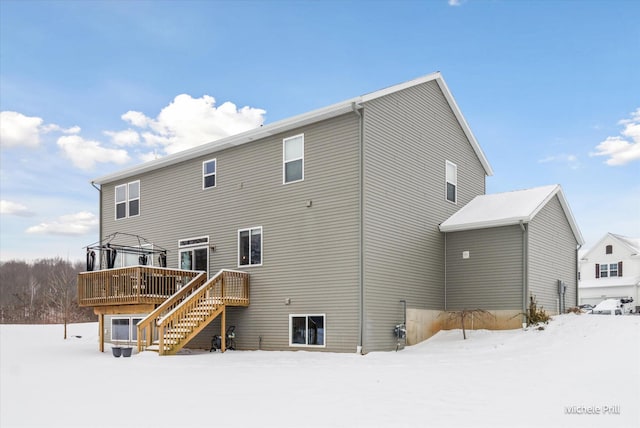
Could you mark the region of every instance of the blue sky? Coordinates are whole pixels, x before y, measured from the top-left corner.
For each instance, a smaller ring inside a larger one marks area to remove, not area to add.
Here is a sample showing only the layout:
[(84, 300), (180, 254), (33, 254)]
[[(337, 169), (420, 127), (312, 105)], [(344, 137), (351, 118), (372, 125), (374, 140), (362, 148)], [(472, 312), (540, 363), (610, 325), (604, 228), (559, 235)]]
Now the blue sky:
[(608, 232), (640, 238), (640, 1), (484, 1), (476, 0), (295, 2), (145, 1), (1, 1), (0, 6), (0, 157), (0, 260), (54, 257), (83, 258), (83, 246), (97, 241), (98, 195), (89, 180), (134, 164), (265, 123), (269, 123), (440, 70), (493, 168), (494, 176), (486, 178), (489, 193), (561, 183), (588, 248)]

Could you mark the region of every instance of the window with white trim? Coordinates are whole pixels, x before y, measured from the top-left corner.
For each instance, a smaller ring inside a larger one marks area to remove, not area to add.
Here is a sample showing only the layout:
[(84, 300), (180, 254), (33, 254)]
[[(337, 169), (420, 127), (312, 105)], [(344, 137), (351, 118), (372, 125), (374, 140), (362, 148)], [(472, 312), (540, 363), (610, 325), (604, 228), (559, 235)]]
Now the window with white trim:
[(184, 270), (203, 271), (208, 273), (209, 243), (209, 236), (203, 236), (201, 237), (189, 238), (178, 241), (179, 253), (179, 269)]
[(257, 266), (262, 265), (262, 226), (258, 227), (238, 230), (238, 266)]
[(304, 133), (296, 136), (283, 139), (283, 180), (284, 184), (300, 181), (304, 180)]
[(623, 270), (623, 265), (622, 261), (617, 263), (613, 263), (607, 264), (608, 263), (595, 264), (595, 277), (598, 278), (619, 277), (623, 277), (622, 268)]
[(138, 216), (140, 213), (140, 180), (120, 185), (115, 187), (115, 216), (116, 220), (131, 217)]
[(216, 159), (212, 159), (203, 162), (203, 189), (216, 187)]
[(137, 341), (137, 323), (143, 319), (140, 317), (115, 317), (111, 319), (111, 342), (130, 342)]
[(289, 319), (289, 330), (290, 346), (311, 347), (325, 347), (325, 314), (319, 314), (313, 315), (307, 314), (290, 314)]
[(445, 190), (446, 196), (446, 200), (457, 204), (457, 165), (449, 161), (446, 161), (446, 185)]

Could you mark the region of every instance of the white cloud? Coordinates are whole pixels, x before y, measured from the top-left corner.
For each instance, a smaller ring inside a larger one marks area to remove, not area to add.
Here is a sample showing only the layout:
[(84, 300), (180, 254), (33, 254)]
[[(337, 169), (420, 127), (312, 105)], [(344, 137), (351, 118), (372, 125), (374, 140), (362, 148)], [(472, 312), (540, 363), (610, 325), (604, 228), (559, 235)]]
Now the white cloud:
[(82, 129), (78, 126), (74, 126), (70, 128), (63, 128), (56, 124), (48, 124), (41, 127), (41, 132), (43, 133), (56, 132), (61, 132), (65, 134), (78, 134), (81, 130)]
[(462, 0), (448, 0), (449, 7), (450, 6), (461, 6), (462, 2)]
[(86, 140), (78, 135), (61, 136), (57, 142), (66, 157), (70, 159), (75, 166), (85, 170), (89, 170), (93, 168), (97, 162), (104, 163), (112, 162), (118, 164), (123, 164), (129, 161), (130, 158), (126, 150), (120, 149), (111, 149), (103, 147), (98, 141)]
[(606, 164), (612, 166), (617, 166), (624, 165), (630, 162), (640, 160), (640, 107), (635, 112), (631, 113), (631, 118), (622, 120), (617, 123), (624, 125), (624, 129), (620, 132), (620, 136), (609, 137), (595, 147), (596, 151), (589, 154), (591, 156), (607, 156)]
[(235, 104), (228, 101), (216, 108), (214, 97), (206, 95), (200, 98), (193, 98), (185, 93), (175, 97), (169, 105), (163, 108), (155, 119), (145, 116), (142, 112), (130, 111), (122, 115), (122, 119), (134, 126), (146, 130), (142, 135), (145, 145), (159, 147), (167, 154), (173, 153), (258, 127), (264, 122), (265, 110), (249, 107), (237, 108)]
[(43, 124), (43, 119), (39, 117), (30, 117), (14, 111), (2, 111), (0, 114), (0, 145), (4, 148), (17, 147), (21, 146), (29, 148), (35, 148), (39, 146), (42, 134), (53, 132), (60, 132), (66, 134), (76, 134), (80, 132), (80, 127), (76, 126), (69, 128), (63, 128), (56, 124)]
[(84, 235), (92, 232), (96, 230), (99, 222), (97, 217), (92, 213), (83, 211), (75, 214), (64, 215), (53, 221), (49, 222), (44, 222), (28, 228), (26, 232), (30, 234), (70, 235)]
[(140, 143), (140, 135), (136, 131), (129, 129), (122, 131), (104, 131), (105, 135), (109, 136), (114, 144), (118, 146), (132, 146), (136, 145)]
[(559, 154), (557, 155), (547, 156), (547, 157), (539, 160), (538, 163), (563, 163), (567, 165), (571, 169), (577, 169), (581, 166), (577, 156), (572, 154)]
[(29, 117), (17, 112), (11, 111), (2, 111), (0, 114), (0, 147), (5, 148), (23, 146), (30, 148), (38, 147), (40, 143), (40, 127), (43, 123), (43, 119), (38, 117)]
[(28, 209), (25, 205), (15, 202), (6, 200), (0, 200), (0, 214), (21, 216), (26, 217), (34, 215), (34, 213)]

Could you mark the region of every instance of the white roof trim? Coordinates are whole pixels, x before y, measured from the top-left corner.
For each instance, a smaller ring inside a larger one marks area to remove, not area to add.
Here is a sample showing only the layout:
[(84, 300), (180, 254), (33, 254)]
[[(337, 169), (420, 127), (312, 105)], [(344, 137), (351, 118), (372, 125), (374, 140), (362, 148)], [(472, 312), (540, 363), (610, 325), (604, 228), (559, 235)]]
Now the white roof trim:
[[(478, 196), (451, 216), (440, 225), (441, 232), (453, 232), (505, 226), (514, 225), (531, 222), (540, 211), (553, 197), (557, 196), (559, 201), (578, 244), (583, 246), (584, 240), (562, 190), (560, 185), (553, 185), (520, 191), (508, 192), (490, 195), (482, 195)], [(537, 202), (533, 208), (526, 212), (522, 213), (514, 213), (514, 215), (502, 217), (498, 214), (492, 217), (487, 217), (483, 214), (476, 218), (473, 214), (465, 219), (465, 215), (471, 210), (475, 210), (478, 205), (484, 205), (483, 202), (492, 197), (504, 195), (508, 197), (517, 193), (524, 194), (532, 191), (543, 192), (544, 196)]]
[(245, 132), (217, 140), (189, 149), (154, 160), (117, 171), (94, 179), (92, 183), (103, 184), (125, 179), (137, 175), (205, 155), (211, 154), (227, 148), (244, 144), (276, 134), (341, 115), (362, 107), (360, 104), (421, 84), (435, 80), (439, 86), (466, 136), (470, 142), (484, 169), (487, 176), (493, 175), (493, 171), (486, 157), (458, 107), (440, 72), (436, 72), (431, 74), (409, 81), (337, 103), (332, 105), (256, 128)]

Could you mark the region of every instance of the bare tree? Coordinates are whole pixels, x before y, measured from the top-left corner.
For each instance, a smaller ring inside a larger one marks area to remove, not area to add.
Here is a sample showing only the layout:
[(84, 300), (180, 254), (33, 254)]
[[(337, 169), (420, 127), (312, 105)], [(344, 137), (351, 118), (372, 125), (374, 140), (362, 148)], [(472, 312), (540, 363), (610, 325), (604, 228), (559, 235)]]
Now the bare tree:
[(463, 333), (463, 339), (467, 340), (466, 334), (465, 321), (471, 318), (477, 317), (481, 320), (488, 318), (492, 318), (495, 319), (494, 315), (487, 311), (482, 309), (462, 309), (464, 310), (452, 311), (448, 311), (446, 312), (448, 319), (454, 321), (459, 322)]
[(50, 305), (57, 314), (60, 319), (61, 316), (64, 326), (64, 339), (67, 339), (67, 325), (70, 319), (70, 313), (75, 304), (77, 294), (76, 279), (76, 273), (70, 263), (60, 260), (55, 265), (53, 270), (51, 271), (48, 286), (48, 294)]

